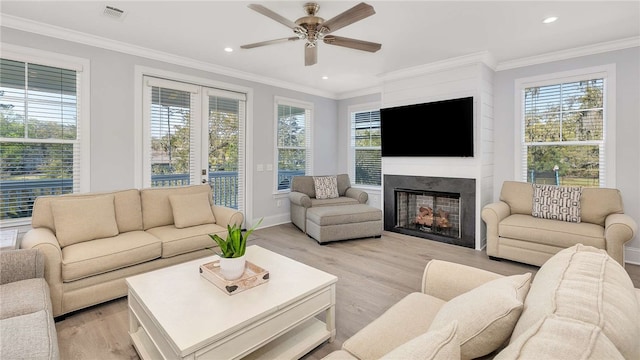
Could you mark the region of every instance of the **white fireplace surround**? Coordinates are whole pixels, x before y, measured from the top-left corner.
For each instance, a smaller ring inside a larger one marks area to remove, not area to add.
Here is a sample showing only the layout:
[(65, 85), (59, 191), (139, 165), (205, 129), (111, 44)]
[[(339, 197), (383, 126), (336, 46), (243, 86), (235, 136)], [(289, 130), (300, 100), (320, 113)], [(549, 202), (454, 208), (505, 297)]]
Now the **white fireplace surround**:
[[(475, 249), (480, 250), (486, 245), (485, 228), (480, 215), (481, 208), (493, 200), (493, 161), (494, 157), (493, 132), (493, 71), (484, 61), (482, 56), (454, 68), (442, 69), (422, 74), (407, 73), (407, 77), (398, 76), (384, 83), (382, 94), (382, 108), (430, 102), (472, 96), (474, 100), (474, 156), (465, 158), (447, 157), (383, 157), (382, 162), (383, 180), (385, 175), (397, 175), (454, 178), (474, 179), (476, 183), (475, 210)], [(383, 210), (385, 206), (383, 197)]]

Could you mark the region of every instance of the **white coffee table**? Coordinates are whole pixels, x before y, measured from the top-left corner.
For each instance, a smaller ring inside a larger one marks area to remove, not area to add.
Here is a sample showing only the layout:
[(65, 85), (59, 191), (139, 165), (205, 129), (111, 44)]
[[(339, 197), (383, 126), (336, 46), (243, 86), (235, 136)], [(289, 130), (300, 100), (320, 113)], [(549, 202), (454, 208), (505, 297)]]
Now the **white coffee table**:
[[(240, 358), (297, 359), (327, 340), (333, 341), (335, 337), (335, 289), (337, 277), (254, 245), (247, 248), (247, 260), (269, 271), (270, 277), (268, 282), (234, 295), (228, 295), (200, 275), (199, 265), (215, 260), (217, 256), (192, 261), (127, 278), (130, 319), (130, 336), (141, 359), (235, 359)], [(324, 323), (315, 316), (325, 312)]]

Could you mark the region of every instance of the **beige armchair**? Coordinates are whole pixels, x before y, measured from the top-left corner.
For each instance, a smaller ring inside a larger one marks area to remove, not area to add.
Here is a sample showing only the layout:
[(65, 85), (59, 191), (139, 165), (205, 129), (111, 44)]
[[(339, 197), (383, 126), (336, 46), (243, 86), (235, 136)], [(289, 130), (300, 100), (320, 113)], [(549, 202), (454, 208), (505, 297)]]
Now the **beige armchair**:
[(624, 266), (624, 244), (633, 238), (637, 232), (637, 223), (629, 216), (624, 213), (622, 198), (620, 190), (607, 188), (583, 188), (580, 202), (581, 222), (578, 223), (532, 217), (533, 197), (533, 185), (525, 182), (505, 181), (500, 196), (500, 201), (483, 207), (481, 215), (486, 224), (487, 232), (487, 253), (490, 257), (507, 259), (539, 266), (559, 251), (579, 243), (606, 250), (611, 257)]
[(297, 176), (292, 179), (291, 190), (289, 195), (290, 203), (291, 220), (293, 224), (306, 233), (306, 227), (307, 209), (312, 207), (344, 205), (366, 204), (369, 195), (364, 191), (357, 189), (351, 187), (349, 176), (346, 174), (339, 174), (337, 177), (337, 184), (339, 197), (330, 199), (317, 199), (316, 197), (313, 176)]

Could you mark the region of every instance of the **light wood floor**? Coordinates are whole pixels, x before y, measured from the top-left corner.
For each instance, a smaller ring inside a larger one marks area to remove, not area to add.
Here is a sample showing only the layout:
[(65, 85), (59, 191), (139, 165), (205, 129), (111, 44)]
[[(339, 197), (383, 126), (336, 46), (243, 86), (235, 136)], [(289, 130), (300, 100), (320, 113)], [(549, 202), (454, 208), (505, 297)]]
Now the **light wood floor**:
[[(333, 343), (324, 343), (305, 357), (310, 360), (320, 359), (332, 351), (340, 348), (342, 343), (360, 329), (383, 313), (386, 309), (411, 292), (419, 291), (423, 269), (429, 260), (438, 259), (460, 263), (506, 275), (530, 272), (535, 274), (537, 267), (506, 261), (490, 261), (485, 253), (457, 246), (389, 232), (385, 232), (381, 238), (346, 241), (320, 245), (289, 223), (255, 231), (250, 242), (338, 276), (336, 306), (337, 337)], [(128, 337), (128, 315), (126, 297), (71, 314), (56, 324), (61, 355), (62, 359), (139, 359)], [(626, 268), (636, 287), (640, 289), (640, 266), (628, 264)]]

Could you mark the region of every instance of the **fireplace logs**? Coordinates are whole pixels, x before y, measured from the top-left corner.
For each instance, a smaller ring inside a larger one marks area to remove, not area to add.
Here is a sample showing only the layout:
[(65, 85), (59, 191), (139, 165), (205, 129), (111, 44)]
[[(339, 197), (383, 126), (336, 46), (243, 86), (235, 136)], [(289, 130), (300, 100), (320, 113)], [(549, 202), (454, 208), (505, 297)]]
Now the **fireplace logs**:
[(415, 223), (425, 226), (430, 227), (434, 226), (434, 221), (436, 227), (446, 228), (451, 226), (449, 220), (449, 212), (446, 212), (438, 208), (437, 214), (434, 219), (434, 213), (432, 207), (423, 207), (421, 206), (415, 220)]

